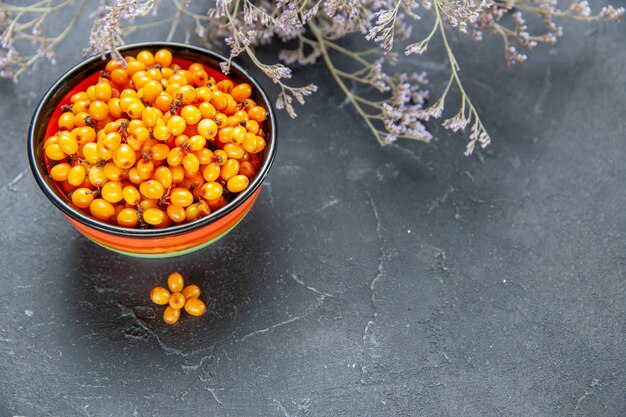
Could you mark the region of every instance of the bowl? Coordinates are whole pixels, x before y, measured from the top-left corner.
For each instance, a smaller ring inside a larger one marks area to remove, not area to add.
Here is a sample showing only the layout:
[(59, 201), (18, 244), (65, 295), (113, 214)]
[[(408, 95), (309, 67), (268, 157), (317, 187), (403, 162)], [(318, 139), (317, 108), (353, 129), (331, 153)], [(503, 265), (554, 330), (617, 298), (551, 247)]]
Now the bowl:
[(78, 231), (92, 241), (106, 248), (126, 255), (157, 258), (181, 255), (207, 246), (224, 236), (238, 224), (250, 210), (260, 193), (262, 184), (268, 173), (276, 153), (276, 124), (275, 115), (268, 97), (258, 82), (239, 65), (233, 62), (228, 77), (221, 73), (219, 63), (227, 61), (223, 56), (202, 48), (170, 42), (128, 44), (119, 48), (121, 55), (135, 55), (142, 50), (154, 52), (163, 48), (169, 49), (175, 57), (174, 62), (184, 65), (192, 61), (203, 63), (206, 71), (218, 81), (227, 77), (237, 83), (248, 82), (253, 88), (252, 99), (267, 109), (268, 116), (263, 125), (267, 144), (261, 155), (261, 161), (255, 177), (251, 181), (248, 188), (223, 207), (198, 220), (188, 223), (175, 225), (160, 229), (129, 229), (97, 220), (72, 207), (67, 197), (58, 187), (50, 176), (43, 145), (46, 138), (57, 131), (56, 122), (61, 113), (60, 107), (68, 102), (72, 94), (96, 81), (99, 72), (105, 68), (106, 61), (98, 57), (92, 57), (76, 65), (61, 77), (46, 93), (34, 112), (28, 135), (28, 154), (30, 166), (37, 183), (46, 196)]

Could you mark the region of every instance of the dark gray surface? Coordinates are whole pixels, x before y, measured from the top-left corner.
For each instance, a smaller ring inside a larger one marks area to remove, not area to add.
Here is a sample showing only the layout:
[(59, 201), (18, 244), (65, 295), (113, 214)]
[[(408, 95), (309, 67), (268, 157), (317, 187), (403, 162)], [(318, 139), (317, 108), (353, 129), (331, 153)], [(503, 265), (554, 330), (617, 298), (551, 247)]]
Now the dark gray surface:
[[(1, 82), (0, 127), (5, 136), (0, 154), (0, 264), (0, 415), (179, 416), (615, 416), (626, 415), (624, 241), (626, 160), (625, 132), (626, 38), (623, 25), (566, 25), (566, 35), (556, 49), (539, 48), (526, 64), (507, 70), (496, 39), (477, 46), (465, 41), (458, 53), (464, 80), (495, 142), (478, 156), (463, 158), (464, 138), (433, 127), (436, 139), (432, 145), (404, 142), (384, 148), (378, 146), (348, 106), (332, 109), (344, 99), (323, 70), (297, 71), (295, 81), (312, 80), (322, 87), (293, 122), (281, 114), (279, 155), (260, 198), (250, 215), (228, 236), (200, 253), (164, 261), (138, 260), (107, 252), (79, 236), (37, 189), (26, 164), (25, 137), (32, 110), (45, 89), (79, 57), (72, 44), (83, 42), (78, 36), (59, 50), (59, 65), (28, 73), (19, 86)], [(209, 313), (200, 319), (185, 318), (175, 327), (166, 326), (148, 299), (149, 290), (176, 269), (203, 288)], [(436, 48), (427, 65), (436, 87), (446, 74)]]

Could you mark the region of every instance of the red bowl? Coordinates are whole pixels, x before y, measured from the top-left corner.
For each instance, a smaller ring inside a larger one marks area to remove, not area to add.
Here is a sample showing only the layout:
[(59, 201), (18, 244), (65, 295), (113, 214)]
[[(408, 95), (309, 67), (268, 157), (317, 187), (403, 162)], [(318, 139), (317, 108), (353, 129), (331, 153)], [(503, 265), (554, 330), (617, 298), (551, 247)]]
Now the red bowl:
[(131, 44), (118, 48), (123, 55), (135, 55), (144, 49), (153, 52), (165, 48), (171, 50), (177, 63), (184, 68), (192, 62), (203, 63), (208, 74), (218, 80), (229, 78), (237, 83), (248, 82), (253, 88), (252, 99), (267, 109), (268, 117), (263, 126), (266, 136), (267, 147), (263, 150), (259, 169), (247, 188), (225, 206), (196, 221), (160, 229), (129, 229), (100, 221), (74, 208), (66, 196), (49, 175), (49, 162), (44, 153), (44, 140), (57, 131), (57, 121), (61, 113), (60, 107), (70, 102), (71, 95), (78, 91), (82, 91), (97, 80), (99, 71), (105, 68), (106, 62), (98, 56), (85, 60), (68, 71), (46, 93), (34, 112), (29, 131), (28, 144), (29, 163), (37, 183), (46, 196), (66, 217), (77, 230), (92, 241), (114, 251), (133, 256), (150, 257), (164, 257), (180, 255), (202, 248), (216, 241), (235, 227), (249, 211), (260, 193), (261, 186), (273, 162), (276, 152), (276, 125), (275, 114), (267, 95), (257, 81), (236, 63), (232, 63), (228, 78), (220, 70), (220, 63), (227, 61), (224, 57), (211, 51), (179, 43), (160, 42)]

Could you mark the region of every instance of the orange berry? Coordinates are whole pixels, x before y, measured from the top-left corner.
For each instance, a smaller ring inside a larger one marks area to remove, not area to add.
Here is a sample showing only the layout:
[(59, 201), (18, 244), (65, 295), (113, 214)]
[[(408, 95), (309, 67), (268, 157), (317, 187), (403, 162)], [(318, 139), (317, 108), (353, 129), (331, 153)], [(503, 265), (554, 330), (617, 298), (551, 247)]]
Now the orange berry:
[(193, 284), (187, 286), (182, 290), (182, 294), (187, 300), (187, 301), (192, 298), (198, 298), (200, 295), (200, 289), (197, 285)]
[(154, 58), (155, 63), (161, 66), (162, 67), (168, 67), (171, 65), (173, 58), (172, 54), (169, 50), (165, 49), (161, 49), (155, 53)]
[(135, 227), (139, 222), (139, 216), (137, 210), (133, 208), (124, 208), (117, 214), (117, 218), (116, 218), (118, 225), (131, 228)]
[(227, 183), (227, 190), (233, 193), (238, 193), (246, 189), (249, 184), (249, 180), (247, 176), (243, 175), (235, 175), (229, 179)]
[(197, 298), (189, 298), (184, 305), (184, 308), (187, 313), (193, 316), (202, 316), (206, 311), (206, 306), (202, 301)]
[(170, 296), (170, 292), (166, 288), (162, 287), (156, 287), (152, 289), (150, 294), (150, 298), (155, 304), (162, 305), (168, 304)]
[(231, 96), (239, 103), (246, 99), (247, 99), (251, 96), (252, 92), (252, 88), (251, 88), (250, 84), (245, 83), (241, 83), (234, 87), (230, 92)]
[(168, 324), (171, 325), (175, 324), (179, 319), (180, 317), (180, 309), (175, 309), (170, 306), (168, 306), (165, 310), (163, 314), (164, 321)]
[(184, 287), (184, 280), (181, 274), (177, 272), (172, 272), (168, 277), (167, 281), (169, 290), (173, 293), (182, 291)]
[(172, 293), (169, 299), (169, 306), (173, 308), (178, 310), (182, 308), (185, 304), (185, 299), (184, 295), (179, 292), (174, 292), (176, 293)]

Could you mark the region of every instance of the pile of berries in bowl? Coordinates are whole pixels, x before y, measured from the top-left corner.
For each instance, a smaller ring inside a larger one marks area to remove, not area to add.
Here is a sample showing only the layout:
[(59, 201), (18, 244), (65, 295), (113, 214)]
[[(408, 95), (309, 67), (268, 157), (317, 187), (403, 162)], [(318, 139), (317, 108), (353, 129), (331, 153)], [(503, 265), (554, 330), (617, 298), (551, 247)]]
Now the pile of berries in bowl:
[(276, 124), (269, 100), (257, 82), (234, 62), (227, 77), (218, 69), (225, 58), (206, 50), (175, 43), (129, 45), (119, 49), (124, 61), (92, 58), (74, 67), (52, 86), (35, 111), (29, 134), (29, 157), (32, 170), (41, 189), (79, 231), (93, 241), (115, 251), (138, 256), (158, 257), (182, 254), (208, 245), (227, 233), (245, 216), (258, 196), (260, 187), (270, 168), (276, 151)]

